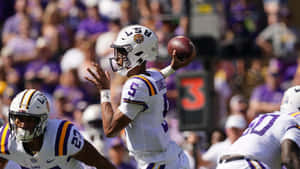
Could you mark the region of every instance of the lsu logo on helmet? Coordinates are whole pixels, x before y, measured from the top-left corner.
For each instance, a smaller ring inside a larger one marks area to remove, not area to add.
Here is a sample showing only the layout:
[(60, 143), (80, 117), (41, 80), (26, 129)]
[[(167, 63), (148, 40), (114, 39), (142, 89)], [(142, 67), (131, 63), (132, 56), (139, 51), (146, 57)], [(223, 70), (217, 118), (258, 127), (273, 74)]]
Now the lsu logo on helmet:
[(139, 44), (143, 42), (144, 40), (144, 36), (141, 34), (135, 34), (137, 35), (133, 35), (135, 36), (133, 37), (135, 42)]

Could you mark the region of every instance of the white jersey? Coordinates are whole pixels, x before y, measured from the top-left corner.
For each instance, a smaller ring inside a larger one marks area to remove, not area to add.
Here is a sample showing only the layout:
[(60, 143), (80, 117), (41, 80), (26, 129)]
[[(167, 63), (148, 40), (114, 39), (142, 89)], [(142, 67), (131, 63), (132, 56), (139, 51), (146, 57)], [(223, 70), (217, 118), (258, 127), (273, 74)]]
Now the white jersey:
[(286, 114), (280, 114), (280, 112), (274, 112), (260, 115), (251, 122), (248, 127), (244, 132), (242, 136), (233, 144), (225, 154), (236, 154), (248, 156), (252, 158), (260, 161), (266, 164), (273, 169), (281, 169), (280, 161), (281, 161), (280, 155), (281, 151), (281, 142), (286, 139), (293, 140), (300, 148), (300, 128), (296, 120), (292, 117)]
[(140, 159), (147, 162), (151, 161), (152, 162), (165, 160), (165, 154), (171, 141), (168, 134), (168, 125), (164, 118), (168, 109), (168, 103), (166, 95), (167, 90), (164, 78), (160, 72), (156, 70), (148, 69), (147, 71), (148, 75), (143, 74), (130, 77), (123, 86), (121, 102), (119, 110), (128, 116), (133, 121), (125, 128), (126, 136), (126, 141), (128, 149), (131, 155), (134, 155), (136, 159)]
[(76, 168), (80, 169), (82, 168), (79, 161), (69, 157), (75, 154), (80, 151), (83, 147), (84, 143), (84, 139), (80, 133), (71, 122), (65, 120), (49, 119), (47, 124), (45, 133), (44, 134), (43, 143), (40, 151), (33, 155), (28, 154), (24, 149), (22, 142), (16, 140), (15, 136), (11, 134), (11, 131), (8, 123), (0, 128), (0, 137), (1, 141), (0, 156), (6, 159), (14, 161), (20, 165), (22, 169), (72, 169)]
[(220, 154), (224, 153), (222, 152), (227, 152), (227, 151), (232, 144), (229, 139), (227, 139), (225, 140), (212, 145), (202, 156), (202, 159), (210, 162), (210, 164), (209, 168), (211, 169), (215, 169), (217, 165)]

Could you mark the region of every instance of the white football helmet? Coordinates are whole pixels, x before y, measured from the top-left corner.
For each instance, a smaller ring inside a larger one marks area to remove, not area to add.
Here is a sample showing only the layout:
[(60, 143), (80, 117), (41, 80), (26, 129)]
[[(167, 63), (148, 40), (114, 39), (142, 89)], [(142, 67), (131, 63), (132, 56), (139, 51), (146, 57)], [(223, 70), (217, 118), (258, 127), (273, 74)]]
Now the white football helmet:
[[(39, 91), (38, 91), (34, 89), (26, 89), (15, 96), (15, 97), (12, 101), (9, 110), (9, 121), (10, 127), (12, 131), (12, 134), (16, 136), (16, 140), (17, 139), (23, 142), (28, 142), (32, 140), (34, 138), (43, 134), (45, 130), (46, 124), (48, 119), (49, 109), (49, 104), (47, 99), (45, 95)], [(16, 126), (15, 121), (17, 116), (25, 116), (37, 119), (37, 123), (33, 130), (33, 131), (26, 130), (18, 127)]]
[(84, 127), (84, 131), (82, 133), (96, 148), (98, 151), (104, 154), (106, 154), (106, 147), (104, 139), (105, 139), (103, 130), (102, 125), (101, 106), (100, 104), (92, 104), (87, 107), (83, 113), (83, 117), (82, 118)]
[[(131, 25), (133, 26), (128, 26), (122, 29), (119, 33), (116, 39), (111, 46), (115, 50), (114, 57), (110, 59), (111, 68), (114, 72), (118, 72), (121, 76), (126, 76), (129, 71), (135, 67), (142, 64), (145, 61), (152, 61), (157, 57), (158, 53), (158, 39), (155, 33), (147, 27), (139, 25)], [(118, 59), (122, 59), (122, 63), (118, 62)]]
[[(101, 110), (101, 105), (99, 104), (93, 104), (91, 105), (90, 105), (84, 110), (82, 119), (84, 126), (89, 127), (93, 127), (90, 124), (95, 121), (102, 121)], [(95, 128), (94, 126), (93, 128)]]
[(291, 87), (285, 91), (281, 102), (280, 111), (283, 113), (287, 113), (300, 112), (300, 85)]

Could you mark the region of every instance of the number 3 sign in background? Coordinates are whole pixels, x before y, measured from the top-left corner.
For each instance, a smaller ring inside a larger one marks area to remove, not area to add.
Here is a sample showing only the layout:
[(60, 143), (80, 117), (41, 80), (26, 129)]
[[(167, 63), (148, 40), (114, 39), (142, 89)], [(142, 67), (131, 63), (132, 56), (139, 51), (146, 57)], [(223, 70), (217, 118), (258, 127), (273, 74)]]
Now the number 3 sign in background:
[(208, 95), (210, 94), (208, 86), (209, 85), (207, 75), (203, 72), (192, 72), (181, 74), (177, 77), (177, 88), (179, 91), (179, 96), (177, 100), (177, 111), (179, 111), (180, 121), (180, 130), (201, 130), (205, 129), (210, 128), (212, 123), (209, 121), (212, 119), (210, 111), (210, 101), (211, 97)]
[(190, 111), (202, 109), (205, 104), (205, 94), (203, 91), (204, 86), (204, 82), (203, 78), (199, 77), (191, 77), (189, 78), (183, 78), (180, 80), (181, 86), (185, 90), (184, 97), (183, 95), (180, 99), (182, 107), (185, 110)]

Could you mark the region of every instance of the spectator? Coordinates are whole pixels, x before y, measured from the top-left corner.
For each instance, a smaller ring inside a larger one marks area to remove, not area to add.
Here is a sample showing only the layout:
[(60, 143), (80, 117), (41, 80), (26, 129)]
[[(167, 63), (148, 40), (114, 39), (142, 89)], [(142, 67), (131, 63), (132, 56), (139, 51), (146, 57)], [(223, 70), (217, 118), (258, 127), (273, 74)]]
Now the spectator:
[(274, 57), (279, 58), (286, 60), (290, 59), (291, 57), (295, 60), (295, 46), (297, 38), (296, 34), (291, 28), (289, 24), (289, 21), (291, 16), (290, 12), (286, 9), (281, 9), (278, 15), (279, 15), (279, 21), (273, 22), (266, 27), (259, 35), (257, 38), (256, 42), (259, 47), (261, 47), (267, 57), (270, 58)]
[(262, 16), (263, 11), (261, 2), (257, 1), (239, 0), (223, 0), (223, 5), (224, 25), (224, 30), (221, 30), (222, 34), (221, 47), (221, 53), (222, 57), (233, 58), (242, 58), (250, 55), (256, 52), (255, 51), (254, 41), (256, 34), (264, 27), (263, 20), (263, 14)]
[(185, 136), (185, 140), (182, 146), (186, 155), (187, 155), (189, 161), (190, 167), (192, 169), (199, 168), (197, 167), (199, 160), (198, 160), (200, 157), (200, 148), (199, 143), (201, 142), (201, 138), (200, 133), (195, 132), (191, 131), (186, 131), (182, 134)]
[(86, 97), (84, 90), (81, 86), (78, 75), (77, 70), (73, 69), (68, 70), (70, 71), (65, 72), (64, 71), (60, 77), (60, 81), (56, 88), (54, 92), (57, 91), (62, 91), (64, 94), (68, 99), (74, 106), (80, 101), (85, 99)]
[(74, 106), (69, 103), (67, 99), (67, 98), (62, 91), (55, 91), (53, 95), (53, 106), (54, 108), (51, 113), (50, 111), (49, 118), (54, 119), (54, 118), (66, 120), (73, 121), (73, 117), (72, 112), (74, 110)]
[(262, 60), (262, 59), (256, 57), (250, 61), (250, 65), (248, 69), (246, 71), (245, 79), (245, 83), (243, 84), (244, 88), (243, 93), (246, 98), (250, 98), (252, 92), (255, 87), (264, 83), (263, 65)]
[[(6, 44), (9, 40), (17, 35), (19, 35), (20, 32), (19, 28), (21, 24), (22, 26), (21, 22), (24, 18), (25, 17), (29, 17), (31, 16), (27, 15), (26, 7), (28, 6), (28, 0), (16, 0), (15, 5), (15, 11), (16, 13), (5, 21), (3, 30), (2, 35), (2, 40), (3, 44)], [(29, 32), (29, 37), (36, 37), (38, 34), (38, 27), (33, 26), (32, 29), (28, 29), (27, 31)], [(29, 20), (31, 20), (30, 18)]]
[(100, 16), (98, 12), (97, 1), (84, 1), (86, 2), (85, 4), (87, 8), (86, 10), (87, 12), (87, 17), (81, 21), (78, 27), (78, 31), (83, 31), (87, 33), (91, 41), (94, 42), (100, 34), (108, 31), (108, 23), (104, 18)]
[(47, 39), (40, 37), (37, 41), (37, 53), (36, 51), (37, 56), (37, 60), (33, 61), (28, 64), (27, 64), (24, 76), (25, 76), (25, 79), (31, 79), (34, 77), (40, 78), (42, 82), (42, 86), (41, 86), (40, 90), (44, 91), (42, 92), (52, 93), (59, 81), (59, 77), (61, 73), (60, 67), (58, 63), (54, 59), (54, 54), (52, 50), (50, 48), (50, 41)]
[[(61, 14), (62, 18), (64, 18), (64, 25), (72, 32), (71, 36), (72, 35), (74, 34), (72, 33), (77, 31), (77, 28), (79, 24), (84, 16), (85, 8), (83, 1), (75, 0), (58, 0), (58, 5), (59, 11)], [(71, 37), (72, 40), (72, 36)]]
[(99, 12), (100, 15), (105, 17), (111, 20), (119, 19), (120, 18), (122, 14), (121, 12), (121, 8), (122, 0), (99, 0), (98, 6)]
[(210, 144), (211, 145), (213, 145), (222, 141), (224, 141), (226, 136), (225, 135), (224, 131), (220, 129), (216, 129), (211, 133)]
[(249, 103), (249, 108), (247, 113), (247, 117), (250, 121), (254, 119), (258, 114), (266, 113), (274, 111), (279, 110), (280, 105), (282, 96), (283, 96), (283, 90), (281, 86), (280, 87), (281, 69), (280, 71), (281, 66), (279, 61), (275, 59), (271, 60), (267, 71), (265, 75), (265, 83), (256, 87), (252, 93)]
[(70, 118), (74, 120), (73, 113), (76, 109), (77, 104), (81, 101), (85, 100), (87, 97), (82, 87), (80, 87), (80, 82), (78, 78), (77, 71), (73, 69), (63, 73), (60, 77), (60, 82), (59, 84), (54, 91), (54, 97), (57, 98), (58, 103), (63, 103), (63, 109), (59, 109), (57, 113), (66, 115)]
[(231, 97), (229, 105), (229, 115), (241, 115), (246, 116), (247, 108), (248, 108), (248, 104), (244, 96), (242, 95), (237, 94), (232, 97)]
[(18, 27), (19, 31), (19, 34), (11, 38), (7, 43), (3, 49), (2, 58), (6, 68), (7, 74), (7, 80), (16, 85), (19, 87), (22, 87), (22, 81), (25, 69), (26, 69), (26, 64), (36, 59), (37, 58), (35, 40), (31, 39), (29, 35), (30, 27), (31, 27), (31, 23), (28, 17), (24, 17), (20, 22), (20, 26)]
[(231, 144), (233, 144), (242, 134), (243, 130), (247, 127), (247, 123), (245, 119), (242, 115), (230, 115), (227, 120), (225, 126), (227, 138), (223, 141), (212, 145), (202, 156), (200, 162), (200, 166), (205, 166), (211, 169), (215, 169), (218, 162), (218, 160), (219, 156), (227, 150)]
[(43, 37), (48, 40), (50, 44), (49, 45), (50, 48), (52, 53), (58, 53), (65, 50), (70, 47), (70, 39), (68, 31), (62, 23), (62, 17), (60, 12), (58, 6), (57, 2), (53, 1), (51, 1), (47, 6), (44, 13), (43, 18), (43, 24), (41, 29), (42, 33), (42, 37)]
[(78, 69), (82, 62), (84, 61), (86, 53), (85, 53), (87, 46), (86, 42), (88, 41), (88, 36), (86, 32), (84, 31), (78, 31), (75, 36), (75, 42), (74, 47), (67, 50), (63, 55), (61, 59), (60, 64), (61, 69), (63, 72), (68, 71), (71, 69)]

